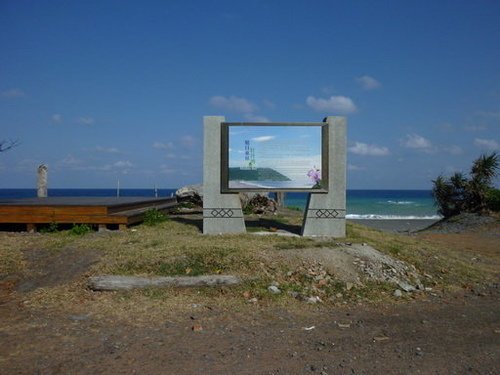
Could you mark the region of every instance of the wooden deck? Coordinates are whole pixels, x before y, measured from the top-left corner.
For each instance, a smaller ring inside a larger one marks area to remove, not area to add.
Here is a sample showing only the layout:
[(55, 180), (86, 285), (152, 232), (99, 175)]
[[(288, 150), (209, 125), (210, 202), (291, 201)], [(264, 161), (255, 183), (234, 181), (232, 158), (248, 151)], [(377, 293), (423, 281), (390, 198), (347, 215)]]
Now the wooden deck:
[(174, 207), (178, 204), (176, 198), (119, 197), (48, 197), (46, 198), (0, 199), (0, 224), (26, 224), (28, 231), (35, 231), (37, 225), (50, 223), (65, 224), (86, 224), (97, 225), (101, 228), (111, 225), (117, 225), (119, 229), (123, 229), (132, 224), (142, 222), (146, 211), (153, 208), (163, 211)]

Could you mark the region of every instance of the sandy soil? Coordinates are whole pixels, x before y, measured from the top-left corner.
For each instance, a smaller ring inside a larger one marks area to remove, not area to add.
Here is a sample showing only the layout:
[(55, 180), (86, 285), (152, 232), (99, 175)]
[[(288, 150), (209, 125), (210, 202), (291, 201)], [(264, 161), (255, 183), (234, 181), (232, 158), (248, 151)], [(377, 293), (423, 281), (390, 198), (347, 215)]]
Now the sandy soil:
[(166, 314), (164, 320), (143, 327), (85, 315), (74, 316), (55, 311), (41, 311), (35, 315), (12, 306), (1, 306), (2, 322), (0, 355), (2, 374), (313, 374), (496, 374), (500, 366), (499, 337), (500, 327), (498, 293), (496, 288), (477, 295), (469, 292), (461, 295), (442, 296), (391, 306), (368, 307), (358, 306), (351, 308), (328, 310), (321, 309), (302, 314), (275, 308), (254, 308), (235, 313), (209, 306), (201, 306), (182, 316)]
[[(320, 305), (287, 308), (274, 305), (247, 304), (236, 307), (207, 304), (193, 304), (166, 311), (144, 311), (160, 318), (148, 319), (127, 311), (114, 314), (104, 311), (98, 313), (83, 303), (70, 311), (53, 304), (31, 306), (23, 303), (25, 294), (34, 289), (73, 282), (84, 276), (87, 269), (97, 258), (91, 251), (88, 256), (76, 249), (65, 256), (39, 253), (33, 248), (27, 256), (30, 269), (36, 271), (29, 280), (4, 280), (0, 286), (0, 374), (282, 374), (497, 374), (500, 370), (500, 292), (498, 284), (476, 287), (465, 286), (462, 290), (451, 292), (435, 290), (431, 293), (419, 293), (408, 299), (375, 305), (358, 304), (341, 307), (327, 307)], [(497, 225), (483, 230), (458, 233), (422, 233), (417, 235), (431, 241), (439, 241), (495, 267), (500, 264), (499, 230)], [(48, 274), (42, 270), (49, 266), (59, 272)]]

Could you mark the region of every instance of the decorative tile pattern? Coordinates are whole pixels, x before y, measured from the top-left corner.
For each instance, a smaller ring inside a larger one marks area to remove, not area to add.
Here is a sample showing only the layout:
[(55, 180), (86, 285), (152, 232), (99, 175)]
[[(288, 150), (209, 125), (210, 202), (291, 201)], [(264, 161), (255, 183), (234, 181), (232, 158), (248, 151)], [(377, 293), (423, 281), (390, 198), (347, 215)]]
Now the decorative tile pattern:
[(209, 218), (241, 218), (241, 216), (236, 216), (237, 212), (237, 210), (236, 209), (228, 208), (207, 208), (209, 209), (204, 209), (204, 217)]
[(310, 212), (311, 210), (312, 217), (319, 219), (344, 219), (345, 217), (345, 210), (343, 209), (309, 209)]

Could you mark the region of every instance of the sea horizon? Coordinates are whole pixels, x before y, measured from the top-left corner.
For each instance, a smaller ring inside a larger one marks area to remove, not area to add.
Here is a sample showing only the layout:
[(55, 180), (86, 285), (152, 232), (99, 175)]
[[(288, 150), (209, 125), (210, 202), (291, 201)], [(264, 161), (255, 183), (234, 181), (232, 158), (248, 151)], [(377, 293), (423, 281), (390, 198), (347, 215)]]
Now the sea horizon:
[[(431, 190), (421, 189), (347, 189), (346, 193), (347, 197), (347, 219), (392, 220), (438, 220), (442, 218), (437, 212)], [(117, 188), (48, 188), (48, 195), (56, 197), (77, 197), (81, 196), (94, 197), (116, 197), (118, 192)], [(175, 195), (176, 188), (124, 188), (119, 190), (119, 197), (169, 197)], [(0, 199), (15, 199), (36, 197), (37, 189), (23, 188), (0, 188)], [(306, 207), (307, 193), (290, 192), (285, 195), (285, 207), (295, 207), (302, 210)]]

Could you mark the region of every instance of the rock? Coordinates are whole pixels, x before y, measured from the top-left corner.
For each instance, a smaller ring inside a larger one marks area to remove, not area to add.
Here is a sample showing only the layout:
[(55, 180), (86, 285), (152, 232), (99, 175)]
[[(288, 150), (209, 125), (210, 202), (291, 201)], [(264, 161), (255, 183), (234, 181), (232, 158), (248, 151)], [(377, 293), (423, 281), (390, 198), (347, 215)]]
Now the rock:
[(319, 280), (317, 284), (319, 286), (317, 287), (321, 287), (324, 286), (328, 284), (328, 280), (326, 279), (323, 279)]
[(308, 370), (312, 372), (314, 372), (318, 369), (317, 368), (316, 366), (307, 364), (305, 368), (307, 369), (305, 370)]
[(299, 293), (295, 291), (288, 291), (288, 293), (287, 291), (288, 295), (292, 297), (297, 299), (299, 297)]
[(268, 288), (268, 291), (272, 294), (277, 294), (281, 293), (281, 291), (278, 287), (274, 285), (270, 285)]
[(192, 326), (192, 331), (194, 332), (198, 332), (203, 331), (203, 327), (199, 324), (196, 324)]
[(249, 298), (248, 303), (250, 303), (254, 304), (258, 302), (258, 299), (255, 297), (254, 297), (250, 299)]
[(398, 298), (401, 297), (402, 297), (402, 291), (398, 289), (396, 289), (393, 294), (395, 298), (396, 297)]
[(246, 205), (242, 205), (245, 212), (249, 212), (255, 214), (265, 214), (272, 213), (276, 212), (277, 208), (276, 202), (265, 195), (257, 194), (249, 200)]
[(349, 291), (354, 287), (354, 284), (350, 282), (346, 282), (346, 290)]
[(399, 281), (397, 284), (403, 291), (408, 292), (412, 292), (416, 290), (417, 289), (413, 286), (403, 281)]
[(84, 321), (89, 319), (89, 316), (87, 315), (71, 315), (67, 318), (70, 320), (75, 321)]
[(311, 304), (315, 304), (319, 302), (323, 302), (322, 301), (318, 296), (311, 296), (306, 299), (307, 304), (308, 303)]
[(176, 196), (179, 202), (186, 202), (191, 203), (197, 206), (203, 206), (203, 185), (199, 184), (197, 185), (190, 185), (182, 187), (175, 192)]
[(243, 207), (247, 206), (252, 199), (256, 196), (258, 195), (258, 193), (250, 192), (241, 192), (238, 194), (240, 199), (241, 205)]

